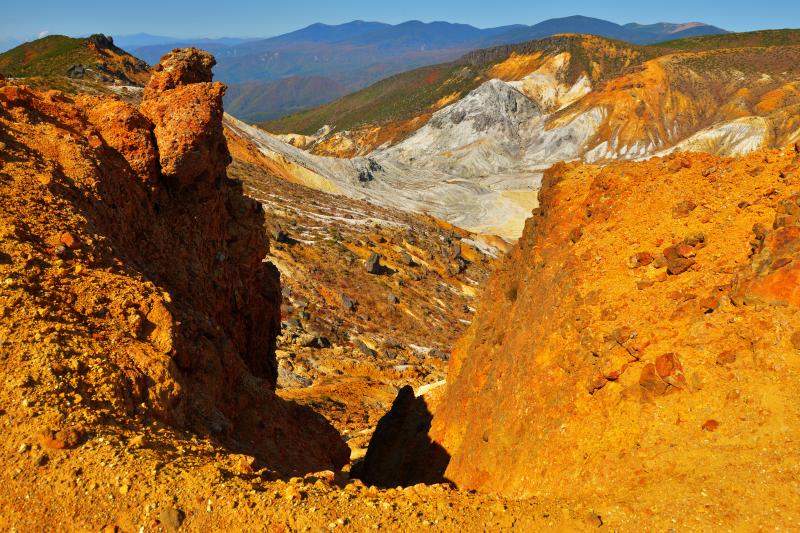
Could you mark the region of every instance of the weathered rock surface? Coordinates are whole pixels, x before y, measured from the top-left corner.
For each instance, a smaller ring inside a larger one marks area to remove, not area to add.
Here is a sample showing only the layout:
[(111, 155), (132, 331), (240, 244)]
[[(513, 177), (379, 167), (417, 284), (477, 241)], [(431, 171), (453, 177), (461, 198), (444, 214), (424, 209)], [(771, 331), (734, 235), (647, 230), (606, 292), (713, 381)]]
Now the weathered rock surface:
[(160, 63), (154, 66), (149, 80), (145, 88), (144, 99), (150, 98), (163, 92), (181, 86), (212, 82), (212, 68), (216, 63), (214, 57), (205, 51), (194, 48), (176, 49), (162, 57)]
[[(75, 364), (104, 369), (102, 374), (89, 373), (93, 393), (83, 405), (118, 421), (142, 411), (176, 426), (205, 434), (247, 451), (277, 469), (292, 471), (341, 467), (349, 453), (335, 430), (311, 410), (277, 398), (273, 391), (276, 381), (275, 339), (280, 330), (280, 290), (278, 270), (262, 260), (268, 250), (261, 205), (243, 196), (240, 185), (227, 178), (225, 168), (230, 159), (222, 129), (221, 84), (210, 82), (212, 56), (195, 50), (180, 50), (166, 56), (150, 82), (140, 109), (109, 97), (66, 96), (53, 90), (45, 94), (20, 86), (0, 87), (1, 137), (10, 147), (1, 153), (3, 251), (13, 259), (3, 277), (17, 280), (20, 294), (4, 300), (3, 338), (19, 344), (52, 321), (70, 329), (60, 334), (62, 350), (37, 351), (38, 358), (26, 358), (24, 349), (14, 352), (21, 368)], [(49, 311), (25, 315), (25, 306), (4, 307), (30, 293)], [(86, 345), (75, 353), (66, 348), (74, 339), (94, 338), (101, 346)], [(103, 362), (91, 362), (93, 349), (103, 349)]]
[[(797, 178), (785, 179), (799, 164), (794, 150), (757, 152), (740, 160), (696, 154), (600, 167), (560, 163), (547, 172), (540, 196), (541, 206), (527, 222), (524, 235), (490, 281), (474, 323), (454, 350), (445, 395), (435, 410), (429, 437), (452, 456), (444, 476), (460, 486), (514, 496), (580, 497), (613, 513), (615, 508), (627, 509), (655, 524), (697, 528), (708, 515), (726, 527), (746, 527), (764, 507), (785, 526), (799, 519), (798, 478), (800, 409), (794, 400), (800, 392), (798, 280), (800, 276), (800, 235)], [(676, 201), (691, 201), (698, 206), (676, 219), (670, 213)], [(666, 259), (631, 264), (629, 257), (662, 256)], [(692, 261), (673, 270), (673, 261)]]

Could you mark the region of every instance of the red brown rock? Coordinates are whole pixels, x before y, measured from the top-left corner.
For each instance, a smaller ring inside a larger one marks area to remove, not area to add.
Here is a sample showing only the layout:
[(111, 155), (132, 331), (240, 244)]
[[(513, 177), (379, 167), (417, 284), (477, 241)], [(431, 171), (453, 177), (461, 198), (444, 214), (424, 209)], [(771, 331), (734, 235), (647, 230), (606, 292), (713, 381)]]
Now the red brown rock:
[(72, 428), (55, 431), (49, 430), (41, 432), (38, 436), (39, 443), (44, 447), (52, 449), (67, 449), (77, 447), (83, 437), (82, 431)]
[[(149, 83), (140, 110), (113, 97), (68, 96), (13, 86), (0, 87), (0, 128), (15, 135), (14, 141), (25, 148), (16, 159), (4, 159), (3, 225), (24, 223), (27, 231), (46, 244), (53, 237), (56, 253), (70, 275), (59, 281), (58, 297), (50, 296), (48, 314), (63, 310), (87, 341), (106, 342), (103, 359), (114, 363), (103, 388), (114, 392), (108, 403), (120, 419), (142, 410), (175, 426), (208, 435), (248, 453), (274, 469), (287, 472), (339, 469), (350, 455), (335, 429), (310, 409), (280, 399), (274, 394), (277, 372), (274, 349), (280, 326), (280, 283), (276, 267), (262, 261), (268, 250), (261, 205), (243, 196), (240, 185), (228, 179), (225, 168), (230, 159), (222, 129), (222, 84), (210, 83), (211, 55), (195, 50), (179, 50), (167, 55)], [(66, 447), (71, 441), (56, 434), (44, 441), (49, 447)]]
[(212, 68), (216, 63), (215, 58), (207, 52), (194, 48), (175, 49), (162, 57), (159, 63), (153, 67), (150, 78), (145, 88), (144, 99), (148, 99), (177, 87), (208, 82), (212, 82)]

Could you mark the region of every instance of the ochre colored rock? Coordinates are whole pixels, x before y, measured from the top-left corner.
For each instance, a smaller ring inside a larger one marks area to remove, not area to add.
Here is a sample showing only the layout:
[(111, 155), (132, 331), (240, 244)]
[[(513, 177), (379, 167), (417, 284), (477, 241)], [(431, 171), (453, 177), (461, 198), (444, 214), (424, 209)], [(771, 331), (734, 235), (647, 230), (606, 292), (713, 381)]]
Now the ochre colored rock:
[(182, 185), (197, 184), (213, 184), (216, 178), (223, 173), (230, 161), (222, 126), (223, 109), (222, 102), (225, 86), (220, 83), (199, 83), (172, 89), (143, 100), (139, 110), (155, 125), (153, 134), (159, 149), (161, 172), (165, 177), (177, 179)]
[(79, 96), (76, 101), (85, 111), (88, 121), (98, 129), (99, 135), (93, 135), (89, 138), (97, 139), (95, 148), (99, 148), (105, 143), (125, 159), (134, 173), (144, 182), (154, 182), (158, 177), (158, 157), (155, 140), (153, 136), (153, 124), (134, 107), (118, 100), (88, 96)]
[[(797, 517), (800, 494), (790, 490), (789, 472), (800, 460), (800, 403), (800, 361), (796, 348), (800, 322), (800, 226), (789, 225), (770, 230), (781, 202), (792, 200), (800, 184), (780, 185), (779, 171), (796, 156), (792, 150), (756, 153), (736, 160), (689, 153), (666, 160), (614, 163), (603, 167), (559, 163), (545, 173), (539, 203), (518, 242), (493, 275), (472, 326), (454, 349), (445, 394), (436, 408), (428, 437), (451, 456), (444, 476), (461, 487), (519, 497), (575, 498), (609, 509), (623, 507), (638, 516), (671, 518), (677, 508), (687, 517), (746, 517), (754, 506), (768, 506), (781, 515)], [(692, 198), (704, 208), (682, 210), (680, 218), (671, 216), (675, 198)], [(646, 265), (636, 254), (647, 248), (664, 250), (664, 257)], [(701, 176), (704, 168), (720, 168), (713, 182)], [(739, 209), (735, 200), (746, 199), (756, 208)], [(680, 178), (670, 178), (671, 168), (680, 170)]]
[(175, 49), (162, 57), (159, 63), (153, 67), (150, 78), (145, 88), (143, 97), (145, 100), (161, 94), (168, 90), (181, 86), (212, 81), (212, 68), (216, 63), (215, 58), (207, 52), (194, 48), (185, 48), (181, 49)]
[[(48, 309), (26, 315), (36, 319), (25, 326), (36, 332), (41, 317), (70, 324), (67, 339), (78, 338), (82, 347), (67, 362), (79, 368), (95, 367), (88, 345), (102, 343), (102, 360), (110, 365), (92, 391), (92, 398), (103, 393), (114, 417), (121, 420), (143, 410), (174, 426), (209, 435), (255, 457), (275, 470), (290, 472), (340, 468), (350, 454), (337, 433), (323, 418), (307, 408), (279, 399), (274, 392), (278, 372), (273, 348), (280, 328), (280, 286), (277, 268), (262, 261), (268, 250), (262, 206), (244, 196), (240, 184), (228, 179), (225, 170), (230, 158), (222, 131), (222, 84), (210, 83), (212, 56), (196, 50), (179, 50), (167, 55), (148, 86), (140, 110), (113, 97), (67, 96), (57, 92), (41, 93), (21, 86), (0, 86), (0, 130), (15, 146), (14, 155), (1, 152), (4, 181), (1, 195), (0, 230), (14, 238), (3, 241), (3, 251), (19, 246), (32, 265), (50, 265), (59, 260), (57, 289), (47, 295)], [(69, 439), (51, 435), (44, 445), (58, 448)], [(44, 274), (27, 272), (21, 279)]]

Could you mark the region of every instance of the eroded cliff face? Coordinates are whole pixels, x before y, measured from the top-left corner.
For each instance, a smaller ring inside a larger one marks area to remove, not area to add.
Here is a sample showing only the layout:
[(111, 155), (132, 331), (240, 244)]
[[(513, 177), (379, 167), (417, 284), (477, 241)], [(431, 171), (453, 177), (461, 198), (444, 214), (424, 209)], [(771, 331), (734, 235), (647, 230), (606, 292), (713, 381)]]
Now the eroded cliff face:
[(268, 250), (261, 205), (243, 196), (240, 185), (226, 178), (226, 167), (230, 161), (222, 127), (224, 85), (210, 81), (213, 56), (188, 48), (166, 55), (152, 76), (139, 109), (111, 97), (67, 96), (56, 91), (41, 93), (22, 86), (0, 85), (0, 175), (2, 179), (2, 265), (4, 279), (2, 347), (11, 354), (5, 363), (7, 376), (74, 364), (90, 371), (74, 375), (71, 388), (82, 391), (83, 407), (49, 423), (58, 427), (78, 427), (81, 433), (109, 418), (120, 421), (140, 414), (154, 414), (163, 421), (216, 437), (282, 471), (337, 468), (347, 461), (347, 449), (333, 428), (312, 411), (278, 399), (273, 392), (276, 382), (275, 339), (280, 327), (280, 287), (277, 269), (262, 260)]
[(443, 475), (461, 487), (515, 496), (576, 497), (601, 504), (606, 517), (621, 509), (648, 521), (697, 525), (713, 518), (723, 524), (742, 526), (763, 505), (788, 523), (799, 518), (798, 463), (800, 408), (795, 400), (800, 390), (800, 315), (797, 280), (800, 273), (800, 146), (785, 150), (761, 151), (739, 159), (690, 154), (603, 167), (560, 163), (546, 172), (538, 208), (527, 222), (523, 236), (489, 283), (476, 319), (453, 353), (445, 395), (435, 410), (430, 437), (452, 457)]

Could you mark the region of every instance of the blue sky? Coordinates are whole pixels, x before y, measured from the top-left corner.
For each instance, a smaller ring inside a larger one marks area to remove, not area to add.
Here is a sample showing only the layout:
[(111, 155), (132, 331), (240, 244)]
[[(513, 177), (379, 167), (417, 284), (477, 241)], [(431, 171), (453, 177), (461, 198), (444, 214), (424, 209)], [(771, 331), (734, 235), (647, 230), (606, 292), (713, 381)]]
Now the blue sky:
[(47, 33), (80, 35), (99, 32), (114, 35), (142, 32), (180, 37), (264, 37), (287, 32), (318, 21), (333, 24), (358, 19), (396, 23), (411, 19), (427, 21), (438, 20), (467, 23), (480, 27), (486, 27), (518, 23), (533, 24), (544, 19), (578, 14), (597, 17), (620, 23), (631, 22), (648, 23), (662, 21), (676, 22), (702, 21), (736, 31), (767, 28), (800, 27), (800, 8), (797, 0), (763, 0), (745, 4), (734, 0), (719, 1), (675, 0), (654, 2), (639, 0), (605, 1), (573, 0), (568, 1), (538, 0), (401, 0), (390, 2), (378, 0), (138, 0), (0, 0), (0, 43), (11, 38), (30, 38)]

